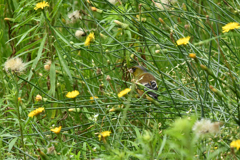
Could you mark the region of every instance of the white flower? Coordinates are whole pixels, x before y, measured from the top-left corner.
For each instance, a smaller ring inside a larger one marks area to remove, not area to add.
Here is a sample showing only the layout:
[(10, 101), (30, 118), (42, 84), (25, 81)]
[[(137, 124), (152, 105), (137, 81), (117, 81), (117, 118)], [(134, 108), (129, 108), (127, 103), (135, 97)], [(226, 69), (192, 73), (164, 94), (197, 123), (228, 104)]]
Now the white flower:
[(91, 117), (89, 119), (96, 122), (99, 115), (100, 114), (96, 114)]
[(7, 73), (9, 69), (15, 72), (22, 72), (25, 68), (26, 64), (22, 62), (22, 59), (17, 57), (18, 58), (14, 58), (14, 57), (9, 59), (5, 62), (4, 67)]
[(198, 136), (203, 136), (209, 134), (215, 134), (219, 132), (220, 130), (220, 128), (223, 124), (220, 122), (213, 122), (213, 123), (209, 120), (205, 119), (201, 119), (201, 120), (196, 122), (193, 127), (192, 129), (197, 135)]
[(75, 32), (75, 36), (78, 38), (82, 37), (82, 36), (86, 35), (82, 28), (80, 28)]

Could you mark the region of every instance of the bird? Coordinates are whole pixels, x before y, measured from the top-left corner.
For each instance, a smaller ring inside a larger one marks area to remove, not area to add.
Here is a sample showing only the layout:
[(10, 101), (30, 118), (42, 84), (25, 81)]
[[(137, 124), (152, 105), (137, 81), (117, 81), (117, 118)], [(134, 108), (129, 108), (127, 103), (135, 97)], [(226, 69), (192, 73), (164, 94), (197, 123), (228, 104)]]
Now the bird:
[[(146, 93), (151, 97), (157, 100), (158, 100), (158, 95), (155, 93), (150, 91), (152, 90), (157, 91), (158, 89), (157, 83), (155, 78), (152, 74), (147, 71), (147, 69), (141, 66), (135, 66), (131, 68), (130, 67), (129, 72), (133, 74), (134, 77), (137, 81), (138, 82), (144, 86), (145, 86), (144, 90), (148, 92)], [(143, 90), (142, 90), (138, 87), (137, 90), (141, 97), (144, 92)]]

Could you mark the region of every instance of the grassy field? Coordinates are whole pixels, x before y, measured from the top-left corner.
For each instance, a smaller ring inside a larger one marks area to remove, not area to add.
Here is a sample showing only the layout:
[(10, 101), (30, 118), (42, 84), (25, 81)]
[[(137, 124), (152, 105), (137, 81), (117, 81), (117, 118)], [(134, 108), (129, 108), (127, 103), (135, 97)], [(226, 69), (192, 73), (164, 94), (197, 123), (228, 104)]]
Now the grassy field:
[[(53, 159), (60, 160), (75, 159), (116, 160), (135, 159), (144, 160), (167, 159), (240, 159), (239, 149), (240, 145), (239, 129), (240, 123), (240, 81), (239, 74), (240, 62), (239, 41), (240, 2), (236, 0), (223, 1), (213, 0), (146, 0), (86, 0), (72, 1), (54, 0), (48, 1), (0, 0), (0, 61), (2, 68), (0, 72), (0, 103), (1, 107), (0, 130), (0, 159), (14, 160), (19, 159)], [(151, 99), (146, 92), (140, 97), (135, 87), (143, 89), (136, 78), (127, 71), (132, 67), (138, 65), (143, 66), (157, 79), (158, 89), (155, 93), (159, 95), (158, 100)]]

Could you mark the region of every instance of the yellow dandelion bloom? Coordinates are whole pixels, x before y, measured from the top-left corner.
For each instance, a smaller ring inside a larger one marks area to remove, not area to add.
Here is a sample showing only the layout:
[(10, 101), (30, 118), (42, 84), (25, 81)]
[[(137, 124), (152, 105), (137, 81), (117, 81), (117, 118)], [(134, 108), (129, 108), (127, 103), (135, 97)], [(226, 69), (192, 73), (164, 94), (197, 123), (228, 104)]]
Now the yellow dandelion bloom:
[(191, 58), (196, 58), (196, 54), (194, 53), (190, 53), (189, 56)]
[(189, 35), (188, 37), (180, 38), (180, 39), (176, 41), (177, 45), (184, 45), (188, 44), (191, 37)]
[(79, 95), (79, 91), (75, 90), (76, 91), (68, 92), (66, 96), (68, 98), (74, 98), (78, 96)]
[(231, 148), (235, 148), (233, 147), (237, 148), (238, 151), (240, 147), (240, 140), (235, 140), (237, 141), (232, 141), (230, 145)]
[(118, 96), (119, 98), (124, 96), (125, 95), (132, 90), (129, 88), (127, 88), (122, 91), (118, 93)]
[(37, 10), (41, 8), (42, 9), (44, 9), (44, 7), (49, 7), (49, 6), (48, 2), (42, 1), (44, 2), (37, 3), (35, 8), (33, 9)]
[(86, 39), (84, 44), (85, 46), (89, 46), (92, 41), (94, 41), (95, 37), (93, 32), (89, 34)]
[(104, 131), (100, 133), (98, 137), (99, 139), (100, 142), (102, 137), (104, 138), (110, 136), (111, 131)]
[(50, 130), (56, 134), (59, 134), (61, 130), (62, 126), (58, 126), (60, 127), (56, 127), (53, 129)]
[(233, 141), (230, 143), (230, 147), (233, 148), (235, 147), (235, 149), (236, 147), (238, 151), (240, 147), (240, 140), (235, 140), (237, 141)]
[(94, 100), (94, 98), (97, 99), (99, 98), (96, 96), (93, 97), (95, 98), (91, 97), (90, 96), (90, 100)]
[(37, 109), (32, 111), (28, 114), (28, 117), (34, 118), (33, 117), (38, 115), (39, 114), (45, 110), (43, 109), (45, 108), (41, 107)]
[(240, 26), (240, 24), (236, 22), (233, 22), (229, 23), (222, 27), (222, 31), (223, 33), (228, 32), (231, 30), (236, 29), (238, 29)]

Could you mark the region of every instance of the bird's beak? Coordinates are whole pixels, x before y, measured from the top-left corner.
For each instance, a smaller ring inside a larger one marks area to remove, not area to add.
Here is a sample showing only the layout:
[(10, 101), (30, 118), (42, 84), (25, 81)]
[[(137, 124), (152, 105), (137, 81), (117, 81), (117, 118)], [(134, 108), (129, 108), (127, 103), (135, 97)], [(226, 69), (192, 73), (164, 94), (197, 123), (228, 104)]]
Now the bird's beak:
[(133, 73), (133, 70), (131, 69), (128, 70), (129, 73)]

